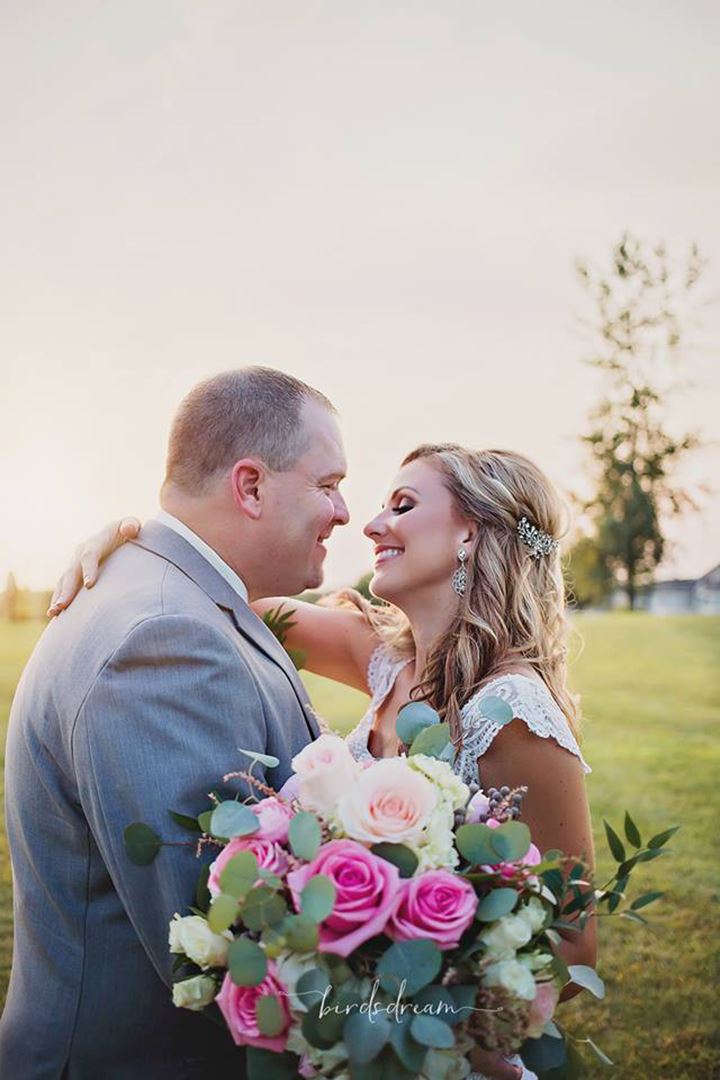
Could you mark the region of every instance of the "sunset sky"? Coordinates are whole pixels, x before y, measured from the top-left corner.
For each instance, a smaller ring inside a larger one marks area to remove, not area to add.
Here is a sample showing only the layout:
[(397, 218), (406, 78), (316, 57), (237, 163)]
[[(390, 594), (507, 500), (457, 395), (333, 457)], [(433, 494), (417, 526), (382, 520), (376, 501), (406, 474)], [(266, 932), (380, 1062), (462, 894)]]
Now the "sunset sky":
[[(532, 455), (564, 490), (583, 487), (579, 437), (598, 390), (597, 375), (580, 362), (590, 349), (581, 324), (588, 310), (573, 269), (577, 256), (601, 263), (626, 227), (651, 244), (663, 239), (678, 257), (696, 240), (709, 260), (682, 376), (693, 383), (673, 404), (670, 426), (716, 439), (720, 384), (720, 301), (720, 248), (720, 6), (711, 2), (493, 3), (480, 0), (341, 0), (49, 2), (4, 5), (0, 37), (3, 156), (0, 267), (2, 406), (0, 429), (0, 587), (9, 569), (33, 588), (51, 585), (78, 540), (113, 516), (154, 513), (171, 411), (193, 382), (222, 369), (260, 362), (292, 372), (328, 393), (340, 410), (350, 466), (346, 493), (353, 521), (334, 538), (326, 570), (329, 585), (353, 581), (371, 564), (361, 525), (377, 511), (402, 454), (420, 441), (453, 440), (476, 446), (508, 446)], [(718, 494), (703, 496), (703, 513), (671, 526), (674, 548), (662, 575), (698, 575), (720, 561)], [(720, 488), (718, 441), (698, 452), (683, 474), (689, 483)]]

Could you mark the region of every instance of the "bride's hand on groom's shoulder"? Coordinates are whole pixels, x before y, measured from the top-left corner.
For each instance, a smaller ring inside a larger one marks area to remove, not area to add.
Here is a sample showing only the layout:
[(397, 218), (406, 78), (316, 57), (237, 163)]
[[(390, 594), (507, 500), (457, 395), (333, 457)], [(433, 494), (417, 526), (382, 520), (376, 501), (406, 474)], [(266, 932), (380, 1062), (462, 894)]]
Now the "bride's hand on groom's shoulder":
[(79, 545), (69, 565), (57, 583), (53, 593), (47, 615), (53, 617), (69, 606), (83, 585), (90, 589), (96, 582), (100, 563), (114, 551), (128, 540), (136, 538), (141, 528), (140, 521), (134, 517), (125, 517), (111, 522)]

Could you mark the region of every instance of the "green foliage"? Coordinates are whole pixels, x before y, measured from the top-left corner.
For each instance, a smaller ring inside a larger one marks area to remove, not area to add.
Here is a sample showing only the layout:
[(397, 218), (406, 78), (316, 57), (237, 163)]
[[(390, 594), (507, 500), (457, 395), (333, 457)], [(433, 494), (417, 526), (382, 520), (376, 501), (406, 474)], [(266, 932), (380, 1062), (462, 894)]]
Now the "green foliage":
[(256, 1005), (256, 1016), (259, 1030), (264, 1036), (274, 1037), (280, 1034), (284, 1029), (286, 1021), (284, 1012), (277, 996), (273, 994), (266, 994), (259, 998)]
[(397, 866), (401, 878), (407, 878), (412, 877), (418, 865), (418, 858), (414, 851), (405, 845), (384, 842), (374, 845), (371, 849), (374, 854)]
[[(647, 251), (638, 240), (626, 233), (613, 250), (609, 274), (580, 263), (577, 272), (594, 305), (595, 351), (589, 362), (605, 374), (605, 394), (590, 416), (591, 430), (582, 440), (587, 448), (595, 495), (584, 505), (592, 520), (598, 578), (604, 585), (606, 572), (625, 589), (631, 609), (635, 606), (638, 587), (650, 580), (665, 551), (663, 516), (680, 513), (695, 507), (691, 496), (672, 480), (677, 464), (699, 443), (694, 433), (676, 437), (667, 427), (665, 403), (672, 390), (670, 381), (681, 360), (682, 329), (679, 314), (700, 277), (703, 262), (696, 247), (691, 248), (684, 266), (676, 273), (663, 245)], [(583, 588), (582, 579), (571, 586)]]
[(353, 1066), (363, 1066), (368, 1064), (377, 1057), (390, 1038), (392, 1027), (391, 1021), (385, 1013), (379, 1013), (372, 1017), (366, 1012), (355, 1011), (345, 1020), (342, 1031), (342, 1037), (348, 1051), (349, 1060)]
[(242, 803), (231, 800), (220, 802), (211, 813), (209, 821), (209, 832), (215, 837), (229, 839), (247, 836), (257, 832), (259, 828), (259, 820), (249, 807)]
[(432, 941), (423, 939), (396, 942), (388, 948), (378, 963), (377, 972), (381, 987), (389, 994), (394, 995), (404, 986), (405, 994), (411, 996), (434, 980), (439, 972), (442, 964), (442, 953)]
[(448, 755), (448, 748), (452, 752), (452, 745), (450, 741), (449, 725), (445, 723), (437, 723), (428, 727), (424, 727), (414, 739), (409, 750), (409, 755), (420, 754), (446, 760)]
[(509, 914), (514, 908), (517, 901), (517, 893), (515, 889), (505, 888), (497, 888), (490, 891), (479, 903), (476, 914), (477, 920), (490, 922)]
[(288, 832), (289, 844), (294, 855), (298, 858), (310, 861), (315, 857), (320, 846), (322, 836), (320, 822), (314, 814), (303, 811), (298, 813), (291, 819)]
[(143, 823), (137, 822), (127, 826), (124, 831), (124, 842), (127, 854), (130, 860), (138, 866), (144, 866), (150, 864), (156, 857), (162, 845), (161, 839), (150, 827)]
[(305, 652), (286, 647), (286, 639), (289, 632), (296, 624), (292, 619), (296, 609), (285, 610), (285, 604), (281, 604), (276, 608), (272, 609), (263, 615), (263, 620), (289, 655), (295, 667), (299, 670), (305, 667), (306, 657)]
[(489, 695), (482, 699), (480, 707), (480, 715), (484, 718), (488, 719), (500, 725), (504, 725), (510, 723), (513, 719), (513, 708), (503, 699), (493, 695)]
[(318, 924), (328, 917), (332, 910), (336, 899), (336, 889), (332, 880), (324, 875), (316, 875), (310, 879), (301, 894), (301, 912)]
[(580, 536), (568, 551), (563, 568), (569, 601), (579, 609), (602, 605), (612, 591), (614, 581), (612, 572), (605, 554), (594, 536)]
[(220, 893), (212, 898), (207, 917), (208, 924), (211, 930), (216, 933), (222, 933), (235, 923), (239, 914), (239, 903), (236, 897)]
[(258, 875), (258, 862), (252, 851), (242, 851), (231, 857), (225, 865), (220, 876), (220, 885), (222, 892), (237, 899), (245, 897), (256, 882)]
[(400, 742), (409, 747), (422, 731), (440, 722), (439, 714), (424, 701), (411, 701), (399, 710), (396, 721), (396, 731)]
[(236, 985), (248, 987), (256, 986), (262, 983), (267, 973), (267, 959), (264, 951), (257, 943), (246, 937), (238, 937), (230, 946), (228, 953), (228, 969), (232, 980)]
[(245, 1047), (248, 1080), (297, 1080), (297, 1056), (289, 1052), (281, 1054), (255, 1047)]

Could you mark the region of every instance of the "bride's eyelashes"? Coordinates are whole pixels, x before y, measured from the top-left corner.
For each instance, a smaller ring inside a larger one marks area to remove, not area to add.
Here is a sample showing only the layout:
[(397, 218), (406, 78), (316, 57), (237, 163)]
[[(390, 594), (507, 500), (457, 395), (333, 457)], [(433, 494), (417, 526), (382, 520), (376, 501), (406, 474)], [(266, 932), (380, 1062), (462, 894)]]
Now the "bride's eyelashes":
[(393, 508), (392, 512), (396, 514), (402, 514), (414, 508), (414, 503), (401, 503), (401, 504)]

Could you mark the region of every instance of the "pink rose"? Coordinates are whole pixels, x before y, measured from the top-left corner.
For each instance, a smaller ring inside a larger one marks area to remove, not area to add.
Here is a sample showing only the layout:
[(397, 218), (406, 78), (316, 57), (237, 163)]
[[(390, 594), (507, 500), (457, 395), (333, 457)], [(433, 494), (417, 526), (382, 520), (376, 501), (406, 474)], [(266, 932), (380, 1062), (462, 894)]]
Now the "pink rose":
[(232, 857), (242, 851), (250, 851), (255, 855), (259, 867), (281, 876), (286, 872), (288, 865), (287, 854), (278, 843), (253, 835), (248, 837), (232, 839), (223, 849), (211, 865), (207, 887), (213, 897), (221, 892), (220, 878), (224, 868)]
[(537, 983), (535, 997), (530, 1006), (528, 1019), (529, 1025), (526, 1036), (539, 1039), (547, 1022), (552, 1019), (559, 999), (559, 990), (553, 982)]
[(376, 856), (358, 843), (346, 839), (330, 841), (322, 846), (313, 861), (288, 874), (287, 879), (297, 910), (301, 907), (300, 894), (312, 876), (323, 874), (333, 881), (336, 891), (335, 902), (331, 913), (319, 926), (319, 950), (347, 957), (358, 945), (383, 932), (395, 904), (399, 883), (399, 871), (393, 864)]
[(294, 814), (289, 804), (273, 796), (262, 799), (250, 807), (258, 818), (260, 826), (258, 833), (253, 834), (254, 837), (276, 842), (283, 844), (287, 842), (289, 824)]
[[(543, 859), (538, 848), (531, 842), (526, 854), (513, 862), (502, 862), (492, 865), (484, 865), (480, 868), (487, 873), (498, 872), (505, 878), (513, 878), (523, 875), (523, 867), (538, 865)], [(485, 823), (491, 828), (499, 828), (501, 823), (494, 819), (490, 819)], [(537, 880), (533, 877), (527, 878), (532, 881)]]
[(475, 891), (469, 882), (443, 869), (426, 871), (418, 877), (402, 880), (396, 906), (386, 930), (387, 935), (395, 940), (432, 939), (442, 950), (456, 947), (462, 934), (473, 921), (478, 901)]
[[(215, 1000), (223, 1015), (233, 1040), (238, 1046), (249, 1045), (277, 1052), (283, 1052), (286, 1046), (289, 1028), (292, 1021), (287, 999), (287, 987), (278, 979), (273, 961), (268, 961), (268, 971), (260, 985), (249, 987), (237, 986), (232, 980), (228, 972), (225, 977), (221, 989)], [(257, 1023), (256, 1010), (258, 1002), (261, 998), (268, 995), (276, 995), (286, 1024), (282, 1032), (275, 1036), (266, 1036), (261, 1033)]]
[(338, 815), (345, 832), (354, 839), (372, 844), (382, 842), (407, 843), (418, 839), (437, 805), (436, 789), (427, 777), (410, 767), (403, 758), (386, 758), (373, 763), (344, 793), (338, 805)]

